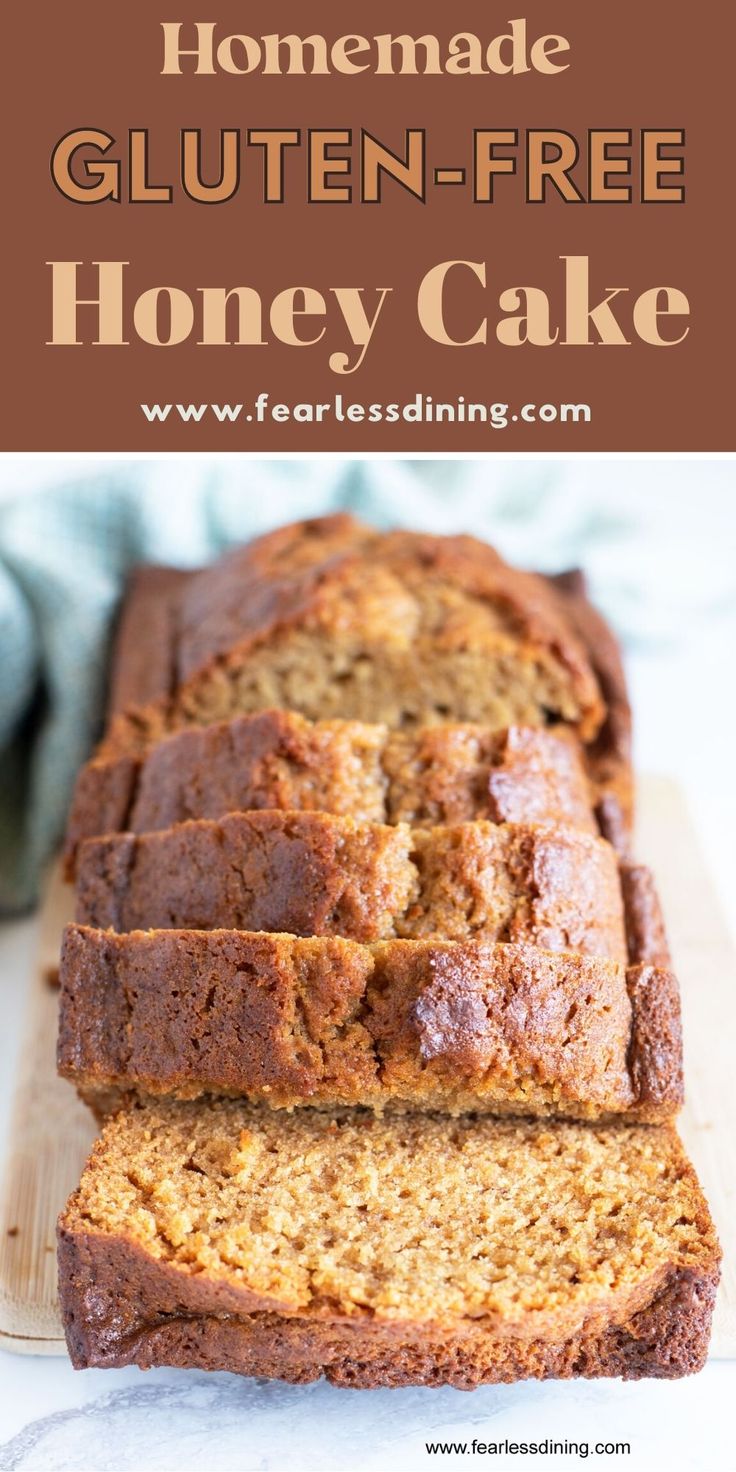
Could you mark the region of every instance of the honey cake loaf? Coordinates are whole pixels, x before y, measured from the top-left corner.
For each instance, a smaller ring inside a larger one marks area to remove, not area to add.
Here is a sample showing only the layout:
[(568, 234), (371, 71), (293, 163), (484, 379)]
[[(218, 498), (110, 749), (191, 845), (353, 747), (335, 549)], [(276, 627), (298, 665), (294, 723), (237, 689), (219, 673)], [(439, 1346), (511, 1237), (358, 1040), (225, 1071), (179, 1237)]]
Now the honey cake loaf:
[(298, 935), (339, 935), (365, 943), (391, 937), (516, 941), (624, 960), (628, 950), (616, 853), (605, 840), (560, 826), (485, 823), (480, 821), (414, 830), (404, 823), (389, 826), (321, 813), (266, 811), (232, 814), (219, 821), (197, 820), (145, 835), (124, 834), (84, 841), (78, 853), (76, 919), (100, 929), (234, 929), (289, 932)]
[(599, 831), (593, 813), (594, 799), (578, 746), (565, 729), (514, 727), (497, 733), (479, 725), (446, 725), (391, 732), (385, 725), (341, 720), (311, 722), (291, 711), (271, 710), (200, 728), (187, 728), (161, 741), (142, 757), (130, 755), (89, 761), (79, 773), (67, 827), (65, 859), (68, 876), (73, 874), (77, 846), (86, 838), (122, 831), (150, 832), (192, 819), (218, 819), (231, 812), (267, 808), (319, 811), (377, 822), (407, 821), (415, 826), (485, 819), (496, 822), (562, 822), (590, 833)]
[(435, 537), (405, 531), (378, 533), (344, 514), (287, 525), (236, 550), (168, 595), (171, 648), (165, 659), (157, 655), (159, 697), (118, 707), (99, 753), (107, 757), (141, 752), (170, 731), (273, 707), (293, 709), (311, 719), (341, 718), (383, 722), (399, 728), (450, 721), (476, 722), (500, 729), (516, 724), (543, 725), (563, 720), (587, 742), (594, 738), (605, 717), (605, 707), (586, 650), (561, 609), (559, 597), (544, 579), (509, 567), (489, 546), (471, 537)]
[(238, 931), (149, 931), (124, 934), (70, 925), (65, 933), (62, 955), (58, 1064), (99, 1115), (130, 1094), (241, 1095), (275, 1107), (365, 1105), (379, 1112), (387, 1108), (596, 1117), (619, 1115), (651, 1121), (671, 1117), (682, 1103), (682, 1057), (678, 987), (672, 973), (659, 968), (509, 944), (392, 940), (367, 946), (335, 937), (309, 938)]
[(335, 1384), (357, 1387), (448, 1384), (461, 1388), (531, 1377), (676, 1377), (699, 1371), (705, 1360), (721, 1256), (706, 1204), (674, 1130), (667, 1127), (575, 1124), (409, 1115), (389, 1120), (353, 1111), (337, 1117), (304, 1110), (281, 1116), (231, 1101), (134, 1107), (109, 1122), (59, 1223), (60, 1301), (69, 1350), (75, 1367), (186, 1366), (309, 1383), (324, 1375)]

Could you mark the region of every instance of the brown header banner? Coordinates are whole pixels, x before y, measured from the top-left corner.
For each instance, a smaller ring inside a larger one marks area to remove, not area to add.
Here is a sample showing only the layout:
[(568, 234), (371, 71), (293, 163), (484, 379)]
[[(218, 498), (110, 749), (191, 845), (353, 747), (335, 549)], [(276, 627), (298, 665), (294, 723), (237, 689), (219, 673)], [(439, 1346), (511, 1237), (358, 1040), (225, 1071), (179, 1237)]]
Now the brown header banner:
[(452, 6), (379, 0), (367, 8), (312, 3), (151, 0), (115, 7), (79, 0), (72, 6), (14, 5), (5, 20), (6, 139), (4, 373), (0, 448), (17, 450), (434, 451), (736, 450), (733, 407), (734, 231), (727, 162), (732, 132), (736, 10), (709, 0), (695, 11), (667, 0), (613, 7), (568, 0), (501, 6), (466, 0)]

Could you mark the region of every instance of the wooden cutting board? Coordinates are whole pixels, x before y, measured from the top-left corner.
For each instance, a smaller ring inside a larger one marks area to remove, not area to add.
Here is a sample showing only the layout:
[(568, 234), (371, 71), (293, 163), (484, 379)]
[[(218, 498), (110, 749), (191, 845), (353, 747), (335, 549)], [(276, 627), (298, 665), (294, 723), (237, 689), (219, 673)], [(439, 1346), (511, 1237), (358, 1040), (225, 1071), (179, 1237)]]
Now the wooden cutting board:
[[(733, 1041), (736, 1036), (736, 954), (703, 861), (688, 811), (678, 788), (666, 778), (651, 778), (641, 781), (638, 855), (654, 869), (660, 889), (682, 992), (688, 1100), (680, 1128), (711, 1205), (724, 1249), (724, 1272), (716, 1312), (711, 1352), (714, 1358), (736, 1357), (736, 1131), (733, 1116)], [(70, 914), (72, 897), (55, 873), (42, 911), (40, 954), (35, 976), (17, 979), (29, 989), (27, 1029), (15, 1100), (14, 1148), (8, 1162), (0, 1221), (0, 1346), (17, 1352), (65, 1354), (56, 1296), (55, 1218), (76, 1184), (95, 1132), (92, 1121), (70, 1086), (55, 1076), (57, 990), (48, 979), (57, 962), (61, 929)]]

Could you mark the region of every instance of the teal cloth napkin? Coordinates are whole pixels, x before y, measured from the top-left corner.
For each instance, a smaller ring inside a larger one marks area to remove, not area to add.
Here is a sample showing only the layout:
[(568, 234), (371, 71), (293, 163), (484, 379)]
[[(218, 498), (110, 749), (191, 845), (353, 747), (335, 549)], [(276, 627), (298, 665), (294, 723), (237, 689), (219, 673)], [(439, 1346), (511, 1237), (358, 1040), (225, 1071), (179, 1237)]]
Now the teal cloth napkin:
[(291, 495), (288, 472), (274, 478), (273, 494), (205, 483), (154, 495), (143, 483), (111, 475), (79, 485), (28, 493), (0, 501), (0, 915), (18, 914), (36, 902), (42, 873), (62, 834), (77, 769), (86, 758), (98, 734), (102, 720), (111, 627), (128, 571), (136, 562), (157, 561), (183, 566), (199, 566), (227, 546), (291, 515), (300, 515), (355, 502), (349, 476), (336, 480), (319, 497), (311, 478), (309, 504), (300, 485)]

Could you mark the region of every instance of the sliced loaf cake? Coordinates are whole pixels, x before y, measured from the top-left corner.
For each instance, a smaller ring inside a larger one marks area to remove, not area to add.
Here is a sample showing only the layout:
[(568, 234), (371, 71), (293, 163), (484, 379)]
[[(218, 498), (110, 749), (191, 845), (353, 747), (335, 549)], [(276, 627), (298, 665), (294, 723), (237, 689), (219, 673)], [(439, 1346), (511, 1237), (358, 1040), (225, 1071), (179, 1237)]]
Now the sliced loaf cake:
[(59, 1068), (101, 1114), (132, 1094), (243, 1095), (276, 1108), (353, 1104), (389, 1108), (597, 1117), (620, 1114), (643, 1119), (671, 1118), (682, 1102), (682, 1063), (678, 988), (672, 973), (643, 963), (631, 966), (573, 953), (557, 954), (531, 946), (395, 940), (368, 946), (336, 938), (305, 938), (238, 931), (149, 931), (121, 935), (72, 925), (66, 932), (62, 954)]
[(300, 935), (338, 935), (364, 942), (393, 937), (514, 941), (624, 960), (627, 954), (623, 902), (616, 855), (607, 841), (561, 826), (473, 823), (414, 829), (403, 823), (392, 826), (321, 814), (263, 811), (189, 822), (158, 832), (87, 840), (79, 851), (76, 918), (80, 923), (120, 931), (148, 928), (224, 928), (289, 932)]
[(483, 726), (448, 724), (409, 731), (391, 731), (384, 725), (342, 720), (311, 722), (293, 712), (272, 710), (201, 728), (188, 728), (163, 740), (143, 756), (92, 759), (79, 773), (67, 829), (66, 864), (71, 877), (78, 845), (86, 838), (124, 831), (141, 833), (200, 818), (218, 819), (230, 812), (269, 808), (323, 812), (377, 822), (407, 821), (415, 826), (485, 819), (496, 822), (560, 822), (593, 834), (599, 830), (593, 812), (594, 797), (577, 744), (563, 726), (554, 731), (520, 726), (496, 733)]

